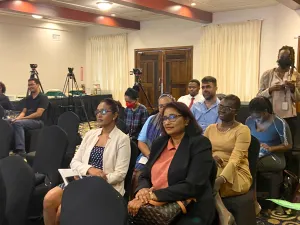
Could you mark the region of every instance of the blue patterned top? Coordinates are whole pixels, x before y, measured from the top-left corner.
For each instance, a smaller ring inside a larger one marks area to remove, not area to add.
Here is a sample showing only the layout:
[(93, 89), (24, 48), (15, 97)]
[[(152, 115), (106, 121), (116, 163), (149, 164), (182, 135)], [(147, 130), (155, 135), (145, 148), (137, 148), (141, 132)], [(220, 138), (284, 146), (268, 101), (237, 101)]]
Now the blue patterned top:
[(98, 146), (94, 146), (92, 150), (90, 155), (89, 162), (88, 164), (91, 165), (96, 168), (99, 169), (103, 170), (103, 157), (104, 149), (106, 148)]

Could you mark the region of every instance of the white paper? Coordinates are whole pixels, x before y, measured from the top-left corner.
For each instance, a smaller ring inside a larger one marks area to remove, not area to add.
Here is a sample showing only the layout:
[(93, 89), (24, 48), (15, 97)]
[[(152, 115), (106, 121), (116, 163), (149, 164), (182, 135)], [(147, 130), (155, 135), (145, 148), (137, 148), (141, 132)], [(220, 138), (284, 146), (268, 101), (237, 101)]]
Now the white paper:
[(144, 156), (142, 156), (138, 162), (138, 163), (142, 164), (146, 164), (148, 160), (148, 158)]
[(68, 184), (68, 182), (66, 178), (69, 177), (79, 176), (80, 178), (80, 174), (77, 172), (71, 169), (58, 169), (59, 173), (60, 173), (63, 180), (65, 184), (66, 187)]

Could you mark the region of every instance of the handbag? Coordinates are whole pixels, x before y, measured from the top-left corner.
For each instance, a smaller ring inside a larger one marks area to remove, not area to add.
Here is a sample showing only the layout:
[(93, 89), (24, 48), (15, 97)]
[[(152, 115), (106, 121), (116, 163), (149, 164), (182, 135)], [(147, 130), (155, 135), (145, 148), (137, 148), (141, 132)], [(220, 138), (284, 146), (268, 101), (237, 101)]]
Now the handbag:
[(136, 216), (130, 216), (129, 220), (130, 224), (139, 225), (168, 225), (172, 223), (179, 215), (188, 213), (187, 212), (186, 207), (193, 201), (195, 201), (195, 199), (188, 199), (190, 200), (171, 202), (172, 203), (163, 202), (149, 201), (149, 203), (145, 205), (141, 206)]
[(294, 203), (300, 203), (300, 185), (298, 176), (291, 172), (292, 171), (284, 170), (284, 179), (282, 189), (283, 187), (283, 196), (282, 196), (284, 200)]

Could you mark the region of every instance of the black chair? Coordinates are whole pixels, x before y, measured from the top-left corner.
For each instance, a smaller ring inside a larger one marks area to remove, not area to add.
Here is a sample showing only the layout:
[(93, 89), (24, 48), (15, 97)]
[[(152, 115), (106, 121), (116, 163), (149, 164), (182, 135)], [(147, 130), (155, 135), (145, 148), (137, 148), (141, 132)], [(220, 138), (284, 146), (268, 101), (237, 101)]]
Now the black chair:
[(4, 108), (0, 105), (0, 119), (2, 119), (4, 117), (5, 113), (5, 112)]
[(226, 207), (233, 215), (237, 224), (238, 225), (255, 225), (256, 223), (256, 217), (254, 199), (255, 186), (256, 176), (256, 166), (257, 164), (260, 147), (260, 143), (259, 142), (256, 138), (252, 136), (251, 139), (251, 143), (249, 147), (248, 156), (250, 173), (251, 173), (253, 180), (252, 185), (249, 191), (245, 194), (237, 196), (222, 198), (223, 202)]
[(34, 186), (34, 174), (32, 170), (29, 165), (25, 162), (23, 158), (19, 156), (11, 156), (0, 160), (0, 170), (5, 187), (6, 191), (5, 224), (12, 225), (22, 225), (26, 223), (27, 218), (28, 208), (30, 200)]
[(9, 154), (10, 149), (13, 136), (13, 130), (12, 126), (8, 121), (0, 119), (0, 159), (3, 158), (7, 157)]
[(71, 182), (65, 189), (62, 199), (60, 222), (61, 225), (82, 225), (86, 224), (91, 225), (127, 225), (127, 218), (128, 216), (126, 203), (121, 195), (109, 184), (104, 180), (98, 177), (88, 177), (80, 180)]
[(68, 111), (59, 116), (58, 121), (58, 126), (64, 130), (67, 134), (68, 138), (68, 145), (65, 157), (64, 158), (63, 164), (62, 168), (68, 168), (72, 159), (74, 156), (77, 144), (79, 146), (81, 142), (81, 138), (78, 132), (80, 121), (79, 117), (73, 112), (69, 111)]
[(132, 190), (132, 180), (133, 172), (135, 167), (137, 156), (138, 158), (139, 150), (135, 142), (131, 141), (130, 143), (131, 151), (131, 155), (130, 162), (127, 174), (126, 175), (124, 183), (125, 190), (124, 199), (127, 201), (129, 201), (129, 198), (134, 190)]
[(6, 190), (3, 178), (2, 179), (2, 175), (0, 172), (0, 225), (4, 225), (5, 212), (6, 202)]
[(64, 156), (65, 155), (68, 143), (67, 134), (59, 126), (53, 125), (54, 126), (44, 127), (42, 130), (37, 145), (37, 149), (32, 166), (35, 173), (36, 184), (31, 204), (29, 215), (31, 217), (37, 217), (41, 216), (42, 211), (43, 207), (43, 200), (46, 193), (52, 188), (59, 184), (60, 178), (59, 174), (58, 169), (62, 167), (62, 164)]

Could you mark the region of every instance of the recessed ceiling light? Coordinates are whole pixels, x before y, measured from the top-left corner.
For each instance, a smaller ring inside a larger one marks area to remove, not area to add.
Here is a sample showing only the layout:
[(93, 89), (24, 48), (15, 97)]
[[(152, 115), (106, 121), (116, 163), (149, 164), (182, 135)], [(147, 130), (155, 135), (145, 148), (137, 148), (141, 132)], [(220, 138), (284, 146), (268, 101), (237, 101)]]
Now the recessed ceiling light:
[(98, 8), (101, 10), (105, 11), (111, 9), (113, 4), (114, 3), (112, 3), (108, 1), (100, 1), (102, 2), (98, 2), (96, 3)]
[(197, 3), (193, 2), (192, 1), (191, 6), (196, 6), (196, 4)]
[(104, 16), (100, 16), (100, 19), (104, 19)]
[(44, 16), (36, 15), (32, 15), (33, 18), (38, 19), (42, 19), (43, 17)]
[(112, 17), (115, 17), (117, 15), (115, 14), (111, 14)]

